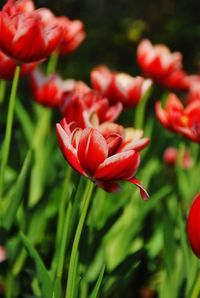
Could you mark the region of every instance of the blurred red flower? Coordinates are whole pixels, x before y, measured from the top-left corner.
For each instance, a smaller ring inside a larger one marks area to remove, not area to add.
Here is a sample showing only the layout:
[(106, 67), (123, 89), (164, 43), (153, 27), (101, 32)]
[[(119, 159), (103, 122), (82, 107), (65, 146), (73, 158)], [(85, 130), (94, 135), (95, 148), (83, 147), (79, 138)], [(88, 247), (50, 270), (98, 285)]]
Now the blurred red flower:
[[(29, 12), (14, 13), (13, 15), (9, 15), (7, 9), (0, 11), (0, 49), (7, 55), (22, 63), (27, 63), (36, 61), (47, 58), (58, 46), (60, 42), (62, 34), (62, 28), (58, 25), (43, 22), (37, 10)], [(17, 1), (12, 4), (17, 6)]]
[(200, 101), (200, 75), (192, 75), (188, 77), (189, 81), (189, 92), (187, 97), (187, 101), (190, 102), (197, 100)]
[(71, 91), (75, 88), (76, 81), (72, 79), (64, 80), (63, 80), (56, 74), (54, 74), (46, 76), (42, 74), (43, 73), (38, 70), (36, 70), (31, 73), (30, 77), (31, 87), (35, 101), (42, 105), (53, 108), (58, 107), (61, 103), (66, 94), (67, 93)]
[(88, 177), (94, 181), (95, 183), (106, 191), (110, 192), (114, 192), (120, 189), (118, 182), (121, 180), (126, 180), (136, 185), (140, 188), (140, 192), (143, 199), (147, 199), (149, 196), (138, 180), (134, 178), (134, 176), (138, 168), (140, 161), (140, 154), (132, 149), (120, 149), (120, 147), (124, 142), (122, 137), (117, 134), (111, 134), (106, 137), (103, 136), (100, 131), (94, 128), (86, 128), (83, 130), (75, 125), (72, 121), (69, 125), (64, 117), (61, 122), (56, 125), (57, 133), (59, 144), (65, 158), (73, 168), (81, 174)]
[(122, 103), (118, 102), (111, 106), (110, 106), (107, 98), (103, 98), (101, 94), (93, 90), (87, 90), (86, 86), (85, 88), (79, 83), (75, 88), (75, 90), (67, 94), (62, 103), (60, 107), (61, 112), (63, 116), (65, 116), (67, 123), (74, 121), (78, 124), (79, 127), (84, 128), (88, 126), (97, 126), (101, 123), (107, 121), (114, 121), (118, 117), (122, 110)]
[(165, 108), (162, 108), (162, 105), (160, 101), (156, 103), (155, 108), (156, 115), (161, 124), (165, 127), (173, 131), (181, 134), (186, 137), (195, 142), (200, 143), (200, 101), (195, 101), (188, 104), (185, 108), (181, 102), (175, 94), (172, 93), (168, 95)]
[(188, 89), (189, 85), (188, 82), (187, 75), (182, 69), (182, 57), (181, 53), (177, 52), (170, 52), (169, 48), (162, 44), (158, 44), (153, 46), (150, 41), (145, 39), (141, 41), (138, 47), (137, 52), (137, 59), (138, 63), (142, 70), (145, 76), (152, 78), (155, 82), (160, 84), (170, 89), (183, 90)]
[(137, 105), (151, 85), (151, 80), (146, 80), (141, 77), (133, 77), (125, 73), (120, 73), (111, 71), (105, 65), (100, 65), (92, 70), (91, 75), (91, 81), (93, 88), (99, 91), (103, 96), (108, 98), (112, 102), (120, 101), (124, 107), (129, 107)]
[(200, 258), (200, 193), (196, 195), (190, 209), (187, 221), (187, 229), (188, 239), (194, 253)]
[(193, 160), (192, 160), (190, 152), (188, 149), (184, 150), (183, 155), (181, 159), (182, 160), (179, 160), (180, 156), (180, 154), (177, 148), (173, 147), (168, 147), (164, 152), (163, 157), (164, 163), (168, 165), (173, 166), (177, 163), (178, 159), (180, 162), (180, 166), (185, 169), (189, 169), (191, 168), (193, 164)]
[[(14, 76), (16, 65), (17, 67), (17, 64), (15, 60), (9, 57), (2, 52), (0, 50), (0, 79), (7, 80), (12, 80)], [(38, 62), (34, 62), (30, 63), (24, 64), (21, 65), (20, 76), (23, 76), (30, 73), (38, 64)]]
[(82, 21), (78, 20), (71, 20), (68, 18), (64, 16), (56, 17), (49, 9), (45, 8), (42, 8), (38, 10), (38, 12), (46, 24), (52, 23), (62, 28), (62, 36), (61, 41), (56, 51), (60, 54), (69, 54), (76, 50), (80, 45), (82, 43), (86, 36), (86, 34), (84, 30), (84, 26)]

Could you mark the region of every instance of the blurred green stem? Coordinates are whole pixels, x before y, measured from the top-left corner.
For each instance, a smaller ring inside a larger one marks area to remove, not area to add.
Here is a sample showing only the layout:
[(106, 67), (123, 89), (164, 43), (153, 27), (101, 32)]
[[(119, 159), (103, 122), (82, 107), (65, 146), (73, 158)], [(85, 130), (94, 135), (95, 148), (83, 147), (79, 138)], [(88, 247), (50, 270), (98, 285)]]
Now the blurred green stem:
[(83, 201), (83, 208), (81, 212), (81, 216), (77, 227), (73, 244), (72, 249), (70, 260), (68, 275), (67, 283), (66, 298), (73, 298), (74, 296), (75, 288), (74, 283), (76, 272), (76, 261), (79, 253), (78, 252), (78, 248), (83, 228), (86, 218), (87, 213), (92, 195), (94, 185), (92, 181), (88, 180), (86, 189), (84, 194)]
[(191, 298), (199, 298), (200, 292), (200, 276), (198, 276), (197, 281), (195, 284), (195, 285), (192, 292)]
[(5, 95), (6, 89), (6, 81), (2, 80), (0, 82), (0, 104), (3, 103)]
[(143, 129), (144, 125), (144, 121), (145, 113), (147, 102), (152, 93), (153, 87), (151, 86), (145, 93), (144, 95), (138, 104), (136, 108), (136, 112), (134, 122), (134, 127), (139, 129)]
[(59, 57), (57, 52), (56, 51), (52, 53), (49, 59), (47, 67), (47, 75), (49, 75), (55, 72), (56, 70), (57, 65), (58, 61), (58, 57)]
[(4, 180), (5, 172), (7, 165), (9, 155), (11, 139), (13, 122), (15, 105), (15, 102), (17, 90), (19, 80), (20, 70), (20, 66), (17, 66), (15, 70), (11, 91), (9, 102), (8, 112), (6, 126), (5, 138), (2, 151), (2, 156), (0, 174), (0, 201), (2, 200), (3, 190)]

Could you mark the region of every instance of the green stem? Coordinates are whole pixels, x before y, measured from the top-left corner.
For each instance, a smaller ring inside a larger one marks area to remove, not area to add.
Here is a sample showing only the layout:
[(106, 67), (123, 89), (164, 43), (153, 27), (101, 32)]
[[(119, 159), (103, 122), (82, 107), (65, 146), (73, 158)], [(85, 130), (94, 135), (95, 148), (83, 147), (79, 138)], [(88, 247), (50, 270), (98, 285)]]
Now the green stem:
[(55, 72), (56, 70), (57, 65), (58, 61), (58, 57), (59, 57), (57, 52), (56, 51), (52, 53), (49, 59), (49, 61), (47, 67), (47, 75), (49, 75)]
[(67, 170), (66, 177), (66, 178), (64, 182), (63, 187), (60, 204), (59, 206), (58, 217), (58, 222), (57, 226), (58, 226), (56, 238), (56, 245), (59, 245), (60, 241), (60, 240), (62, 237), (62, 231), (64, 224), (65, 218), (66, 202), (67, 204), (68, 194), (67, 196), (70, 181), (72, 173), (72, 167), (70, 166), (69, 165)]
[(145, 110), (146, 108), (147, 102), (152, 92), (152, 87), (150, 87), (145, 93), (143, 97), (136, 108), (136, 112), (135, 116), (134, 125), (135, 128), (138, 128), (142, 129), (144, 125)]
[(6, 81), (2, 80), (0, 82), (0, 104), (3, 103), (5, 95), (6, 89)]
[(200, 276), (198, 276), (197, 280), (193, 289), (192, 293), (191, 298), (199, 298), (200, 290)]
[(84, 203), (79, 222), (77, 227), (73, 244), (72, 249), (70, 260), (68, 275), (67, 284), (66, 298), (73, 298), (75, 290), (73, 286), (75, 278), (77, 266), (76, 267), (76, 262), (78, 254), (78, 248), (82, 232), (86, 217), (90, 202), (94, 185), (92, 181), (88, 180), (87, 186), (84, 195), (83, 201)]
[(20, 71), (20, 66), (17, 66), (15, 70), (15, 72), (12, 85), (10, 98), (9, 103), (7, 120), (6, 125), (5, 140), (3, 145), (2, 154), (1, 166), (0, 173), (0, 201), (1, 201), (3, 193), (3, 188), (5, 172), (7, 165), (9, 155), (11, 139), (13, 122), (14, 113), (15, 103), (16, 96), (19, 79)]

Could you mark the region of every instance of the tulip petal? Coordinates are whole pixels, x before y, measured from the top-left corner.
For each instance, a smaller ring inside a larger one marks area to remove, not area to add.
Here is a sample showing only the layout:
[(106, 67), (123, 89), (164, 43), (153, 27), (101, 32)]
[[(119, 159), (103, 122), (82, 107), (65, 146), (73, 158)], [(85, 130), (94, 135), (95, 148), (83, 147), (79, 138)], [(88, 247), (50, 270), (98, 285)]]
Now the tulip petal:
[(121, 189), (120, 185), (118, 183), (108, 182), (96, 181), (96, 184), (107, 192), (119, 192)]
[(147, 200), (149, 198), (149, 194), (147, 192), (141, 184), (140, 181), (135, 178), (133, 178), (129, 180), (128, 181), (134, 184), (140, 189), (140, 193), (143, 200)]
[(93, 176), (94, 173), (100, 164), (107, 158), (108, 154), (108, 147), (105, 139), (99, 131), (93, 128), (85, 128), (81, 136), (78, 148), (78, 157), (81, 164), (86, 173), (88, 173), (89, 176)]
[(122, 179), (128, 180), (132, 178), (134, 175), (139, 165), (140, 161), (140, 155), (134, 151), (132, 150), (128, 150), (130, 151), (122, 152), (118, 153), (106, 159), (105, 160), (98, 168), (94, 176), (96, 180), (112, 181), (116, 181)]
[(67, 134), (60, 124), (56, 124), (56, 130), (59, 144), (65, 158), (73, 168), (83, 175), (87, 176), (85, 172), (81, 166), (77, 156), (77, 152), (70, 142), (69, 136)]

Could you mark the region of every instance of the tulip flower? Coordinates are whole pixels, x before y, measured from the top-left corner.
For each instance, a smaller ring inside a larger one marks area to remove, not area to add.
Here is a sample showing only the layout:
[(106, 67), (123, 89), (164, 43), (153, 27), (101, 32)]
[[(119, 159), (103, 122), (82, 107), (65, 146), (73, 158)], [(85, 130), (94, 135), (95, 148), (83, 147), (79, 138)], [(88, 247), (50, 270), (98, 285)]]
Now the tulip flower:
[(187, 229), (188, 239), (194, 253), (200, 258), (200, 193), (196, 195), (190, 209), (187, 221)]
[(97, 92), (93, 90), (89, 91), (85, 90), (77, 90), (78, 87), (76, 87), (76, 90), (69, 93), (61, 104), (60, 108), (62, 115), (66, 117), (67, 122), (75, 121), (82, 129), (88, 126), (87, 122), (90, 118), (96, 114), (98, 119), (98, 124), (106, 121), (114, 121), (118, 117), (122, 110), (122, 105), (119, 101), (110, 107), (108, 99), (104, 98)]
[(125, 73), (119, 73), (110, 71), (106, 66), (100, 65), (94, 69), (91, 73), (91, 81), (93, 88), (97, 90), (105, 97), (106, 97), (113, 103), (118, 101), (122, 103), (124, 107), (131, 107), (137, 105), (138, 103), (149, 88), (152, 83), (149, 79), (145, 80), (141, 77), (132, 77)]
[(47, 58), (58, 46), (60, 42), (62, 33), (62, 28), (57, 25), (49, 23), (47, 24), (42, 21), (42, 19), (37, 11), (18, 13), (13, 15), (9, 15), (6, 11), (0, 11), (0, 49), (7, 55), (13, 58), (21, 63), (28, 63), (38, 61)]
[[(2, 52), (0, 50), (0, 79), (7, 80), (12, 80), (14, 76), (15, 71), (17, 64), (15, 60), (7, 56)], [(23, 76), (30, 73), (38, 64), (39, 63), (34, 62), (33, 63), (23, 64), (21, 66), (20, 72), (20, 76)]]
[(183, 90), (188, 89), (189, 85), (188, 84), (187, 74), (183, 71), (182, 66), (182, 57), (181, 53), (177, 52), (170, 52), (169, 48), (162, 44), (158, 44), (153, 46), (150, 41), (145, 39), (139, 44), (137, 52), (137, 57), (138, 63), (143, 72), (146, 77), (152, 78), (155, 82), (164, 86), (170, 89)]
[(63, 54), (61, 55), (69, 54), (76, 50), (81, 43), (82, 43), (86, 36), (83, 23), (79, 20), (71, 20), (68, 18), (64, 16), (56, 17), (49, 9), (45, 8), (40, 8), (38, 12), (42, 18), (45, 23), (53, 23), (58, 26), (62, 28), (62, 36), (61, 41), (57, 49), (58, 54)]
[(187, 98), (187, 102), (200, 101), (200, 75), (192, 75), (188, 77), (189, 81), (189, 93)]
[(4, 6), (3, 7), (3, 11), (8, 13), (9, 15), (13, 15), (17, 13), (30, 12), (34, 11), (35, 8), (34, 3), (32, 0), (8, 0)]
[[(173, 166), (179, 161), (180, 166), (185, 169), (189, 169), (192, 167), (193, 163), (193, 161), (191, 157), (190, 151), (187, 149), (185, 149), (182, 156), (181, 155), (180, 157), (180, 153), (177, 148), (173, 147), (169, 147), (164, 151), (163, 158), (163, 159), (166, 165)], [(179, 158), (181, 157), (181, 159)]]
[(53, 108), (58, 107), (61, 103), (66, 94), (74, 89), (76, 84), (75, 80), (70, 79), (66, 80), (62, 80), (57, 74), (49, 75), (50, 76), (45, 76), (38, 70), (36, 70), (31, 73), (30, 77), (31, 87), (35, 101), (42, 105)]
[(156, 103), (155, 109), (156, 115), (161, 124), (165, 127), (173, 131), (181, 134), (187, 138), (195, 142), (200, 143), (200, 101), (195, 101), (188, 104), (185, 108), (181, 102), (175, 94), (170, 94), (167, 99), (165, 108), (163, 109), (160, 101)]
[(72, 167), (81, 174), (89, 178), (106, 191), (110, 192), (114, 192), (120, 189), (118, 182), (122, 180), (128, 181), (136, 185), (140, 188), (140, 192), (143, 199), (147, 199), (149, 196), (138, 180), (134, 177), (140, 162), (140, 154), (134, 150), (130, 148), (126, 150), (127, 148), (120, 150), (120, 147), (124, 142), (121, 136), (117, 134), (110, 134), (105, 138), (100, 131), (92, 127), (83, 129), (77, 127), (75, 123), (72, 122), (68, 124), (65, 118), (56, 125), (58, 139), (61, 150), (65, 158)]

